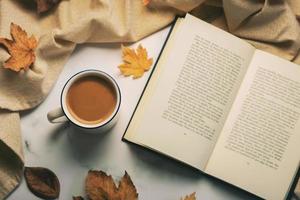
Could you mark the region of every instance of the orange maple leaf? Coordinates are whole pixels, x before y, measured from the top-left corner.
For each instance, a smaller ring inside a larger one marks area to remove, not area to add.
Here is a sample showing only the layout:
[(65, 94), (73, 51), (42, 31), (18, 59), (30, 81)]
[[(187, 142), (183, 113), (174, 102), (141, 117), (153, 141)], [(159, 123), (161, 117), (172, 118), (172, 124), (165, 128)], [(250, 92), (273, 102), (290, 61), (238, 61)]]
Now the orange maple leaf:
[(144, 72), (149, 70), (151, 67), (153, 63), (153, 59), (152, 58), (148, 58), (148, 54), (146, 49), (141, 46), (143, 45), (139, 45), (136, 51), (133, 49), (131, 49), (122, 45), (123, 59), (124, 63), (118, 66), (121, 72), (124, 76), (128, 76), (132, 75), (134, 77), (132, 78), (137, 78), (141, 77), (144, 73)]
[(150, 2), (151, 0), (143, 0), (143, 3), (146, 7)]
[(0, 44), (2, 44), (7, 50), (11, 56), (4, 64), (4, 68), (7, 68), (17, 72), (23, 69), (27, 70), (32, 64), (35, 60), (35, 56), (34, 51), (37, 46), (37, 41), (34, 36), (28, 37), (26, 32), (19, 26), (13, 23), (11, 23), (10, 29), (11, 35), (13, 40), (8, 39), (4, 38), (0, 38)]

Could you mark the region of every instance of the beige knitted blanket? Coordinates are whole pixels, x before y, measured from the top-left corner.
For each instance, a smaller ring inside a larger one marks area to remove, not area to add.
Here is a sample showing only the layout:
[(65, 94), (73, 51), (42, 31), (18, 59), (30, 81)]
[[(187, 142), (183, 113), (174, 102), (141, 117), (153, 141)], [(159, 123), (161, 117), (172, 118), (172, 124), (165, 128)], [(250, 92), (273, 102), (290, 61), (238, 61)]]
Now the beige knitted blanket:
[[(30, 6), (26, 5), (30, 1), (16, 0), (0, 0), (0, 36), (10, 37), (9, 30), (11, 21), (22, 26), (28, 33), (33, 34), (39, 39), (36, 61), (31, 69), (25, 72), (15, 73), (3, 68), (3, 63), (9, 56), (6, 51), (0, 48), (0, 199), (4, 198), (19, 184), (24, 164), (20, 126), (19, 111), (33, 108), (44, 100), (55, 82), (65, 63), (78, 43), (94, 43), (123, 42), (136, 41), (168, 25), (174, 18), (176, 14), (182, 13), (193, 10), (193, 14), (234, 34), (249, 41), (258, 48), (268, 51), (300, 64), (299, 50), (300, 46), (300, 27), (296, 17), (300, 18), (300, 0), (262, 0), (258, 1), (248, 0), (214, 0), (207, 1), (203, 0), (152, 0), (151, 4), (147, 7), (142, 4), (142, 0), (63, 0), (54, 10), (40, 17)], [(300, 196), (300, 187), (298, 191)]]

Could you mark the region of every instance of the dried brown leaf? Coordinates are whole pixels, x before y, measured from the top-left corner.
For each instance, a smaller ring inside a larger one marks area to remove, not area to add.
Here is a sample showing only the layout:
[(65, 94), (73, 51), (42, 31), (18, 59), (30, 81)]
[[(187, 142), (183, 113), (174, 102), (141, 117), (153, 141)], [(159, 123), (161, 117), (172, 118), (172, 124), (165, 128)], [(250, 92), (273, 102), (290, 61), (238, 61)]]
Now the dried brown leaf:
[(84, 200), (84, 198), (80, 196), (75, 196), (77, 197), (73, 197), (73, 200)]
[(48, 199), (54, 199), (59, 197), (60, 189), (60, 184), (58, 179), (56, 175), (50, 170), (45, 168), (37, 167), (25, 167), (24, 174), (27, 185), (30, 191), (37, 196), (41, 198)]
[(4, 64), (4, 68), (7, 68), (17, 72), (23, 69), (27, 70), (32, 64), (35, 60), (35, 55), (34, 51), (37, 46), (37, 41), (34, 36), (28, 37), (26, 32), (19, 26), (13, 23), (11, 23), (10, 31), (11, 31), (12, 40), (4, 38), (0, 38), (0, 44), (2, 44), (7, 50), (11, 56)]
[(35, 0), (37, 4), (37, 11), (38, 13), (42, 13), (47, 11), (54, 7), (57, 4), (62, 0)]
[(138, 194), (136, 189), (130, 177), (126, 171), (125, 174), (120, 181), (119, 184), (118, 190), (120, 199), (123, 200), (137, 200), (138, 198)]
[(94, 171), (90, 170), (88, 173), (86, 180), (86, 192), (89, 199), (94, 200), (105, 200), (109, 198), (112, 199), (116, 199), (117, 189), (117, 188), (111, 176), (108, 176), (105, 172), (101, 171)]
[(195, 192), (191, 194), (186, 196), (185, 198), (181, 198), (181, 200), (196, 200), (196, 196), (195, 195), (196, 193)]
[(130, 176), (129, 176), (126, 171), (125, 174), (121, 180), (119, 184), (119, 187), (117, 188), (114, 182), (112, 177), (107, 175), (105, 172), (101, 171), (96, 171), (90, 170), (88, 173), (86, 180), (86, 191), (87, 195), (90, 200), (136, 200), (138, 196), (136, 189), (134, 185), (131, 180)]

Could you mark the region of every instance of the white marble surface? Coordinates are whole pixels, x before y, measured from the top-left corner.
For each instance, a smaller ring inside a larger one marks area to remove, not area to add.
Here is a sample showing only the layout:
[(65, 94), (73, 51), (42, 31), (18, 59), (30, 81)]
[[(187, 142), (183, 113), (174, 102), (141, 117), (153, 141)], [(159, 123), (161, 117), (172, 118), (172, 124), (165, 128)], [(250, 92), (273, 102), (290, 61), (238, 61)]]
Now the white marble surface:
[[(165, 157), (121, 141), (122, 136), (139, 97), (150, 73), (146, 73), (143, 78), (136, 80), (122, 77), (117, 67), (121, 62), (121, 52), (119, 44), (109, 44), (105, 45), (80, 45), (75, 51), (66, 65), (55, 86), (45, 101), (34, 110), (22, 114), (21, 122), (24, 145), (25, 166), (40, 166), (50, 168), (58, 175), (61, 185), (61, 193), (59, 199), (66, 200), (72, 199), (72, 195), (83, 195), (85, 177), (89, 169), (104, 170), (118, 180), (123, 175), (125, 170), (129, 173), (137, 188), (141, 200), (176, 200), (185, 195), (195, 191), (199, 200), (248, 200), (256, 198), (247, 193), (227, 184), (207, 176), (196, 170)], [(79, 132), (68, 124), (50, 124), (47, 120), (46, 115), (49, 110), (58, 106), (61, 89), (69, 77), (83, 69), (98, 69), (107, 72), (113, 76), (120, 85), (123, 99), (119, 121), (115, 127), (107, 134), (95, 136)], [(149, 50), (149, 54), (156, 60), (167, 35), (169, 27), (139, 42)], [(9, 196), (8, 200), (34, 200), (39, 199), (29, 192), (24, 179), (18, 189)]]

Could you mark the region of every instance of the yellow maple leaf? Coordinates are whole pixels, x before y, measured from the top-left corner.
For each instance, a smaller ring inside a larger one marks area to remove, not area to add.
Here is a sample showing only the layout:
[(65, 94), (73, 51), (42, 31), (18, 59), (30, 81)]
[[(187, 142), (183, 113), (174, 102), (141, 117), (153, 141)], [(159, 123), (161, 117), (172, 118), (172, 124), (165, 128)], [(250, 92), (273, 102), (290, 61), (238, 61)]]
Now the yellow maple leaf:
[(128, 47), (122, 46), (123, 59), (124, 63), (118, 66), (121, 72), (124, 76), (130, 76), (132, 75), (134, 79), (142, 77), (144, 73), (144, 72), (149, 70), (151, 67), (153, 63), (153, 59), (152, 58), (148, 58), (148, 54), (146, 49), (141, 46), (143, 45), (139, 45), (136, 51), (135, 50)]
[(191, 194), (186, 196), (185, 198), (181, 198), (181, 200), (196, 200), (196, 196), (195, 195), (196, 193), (195, 192)]

